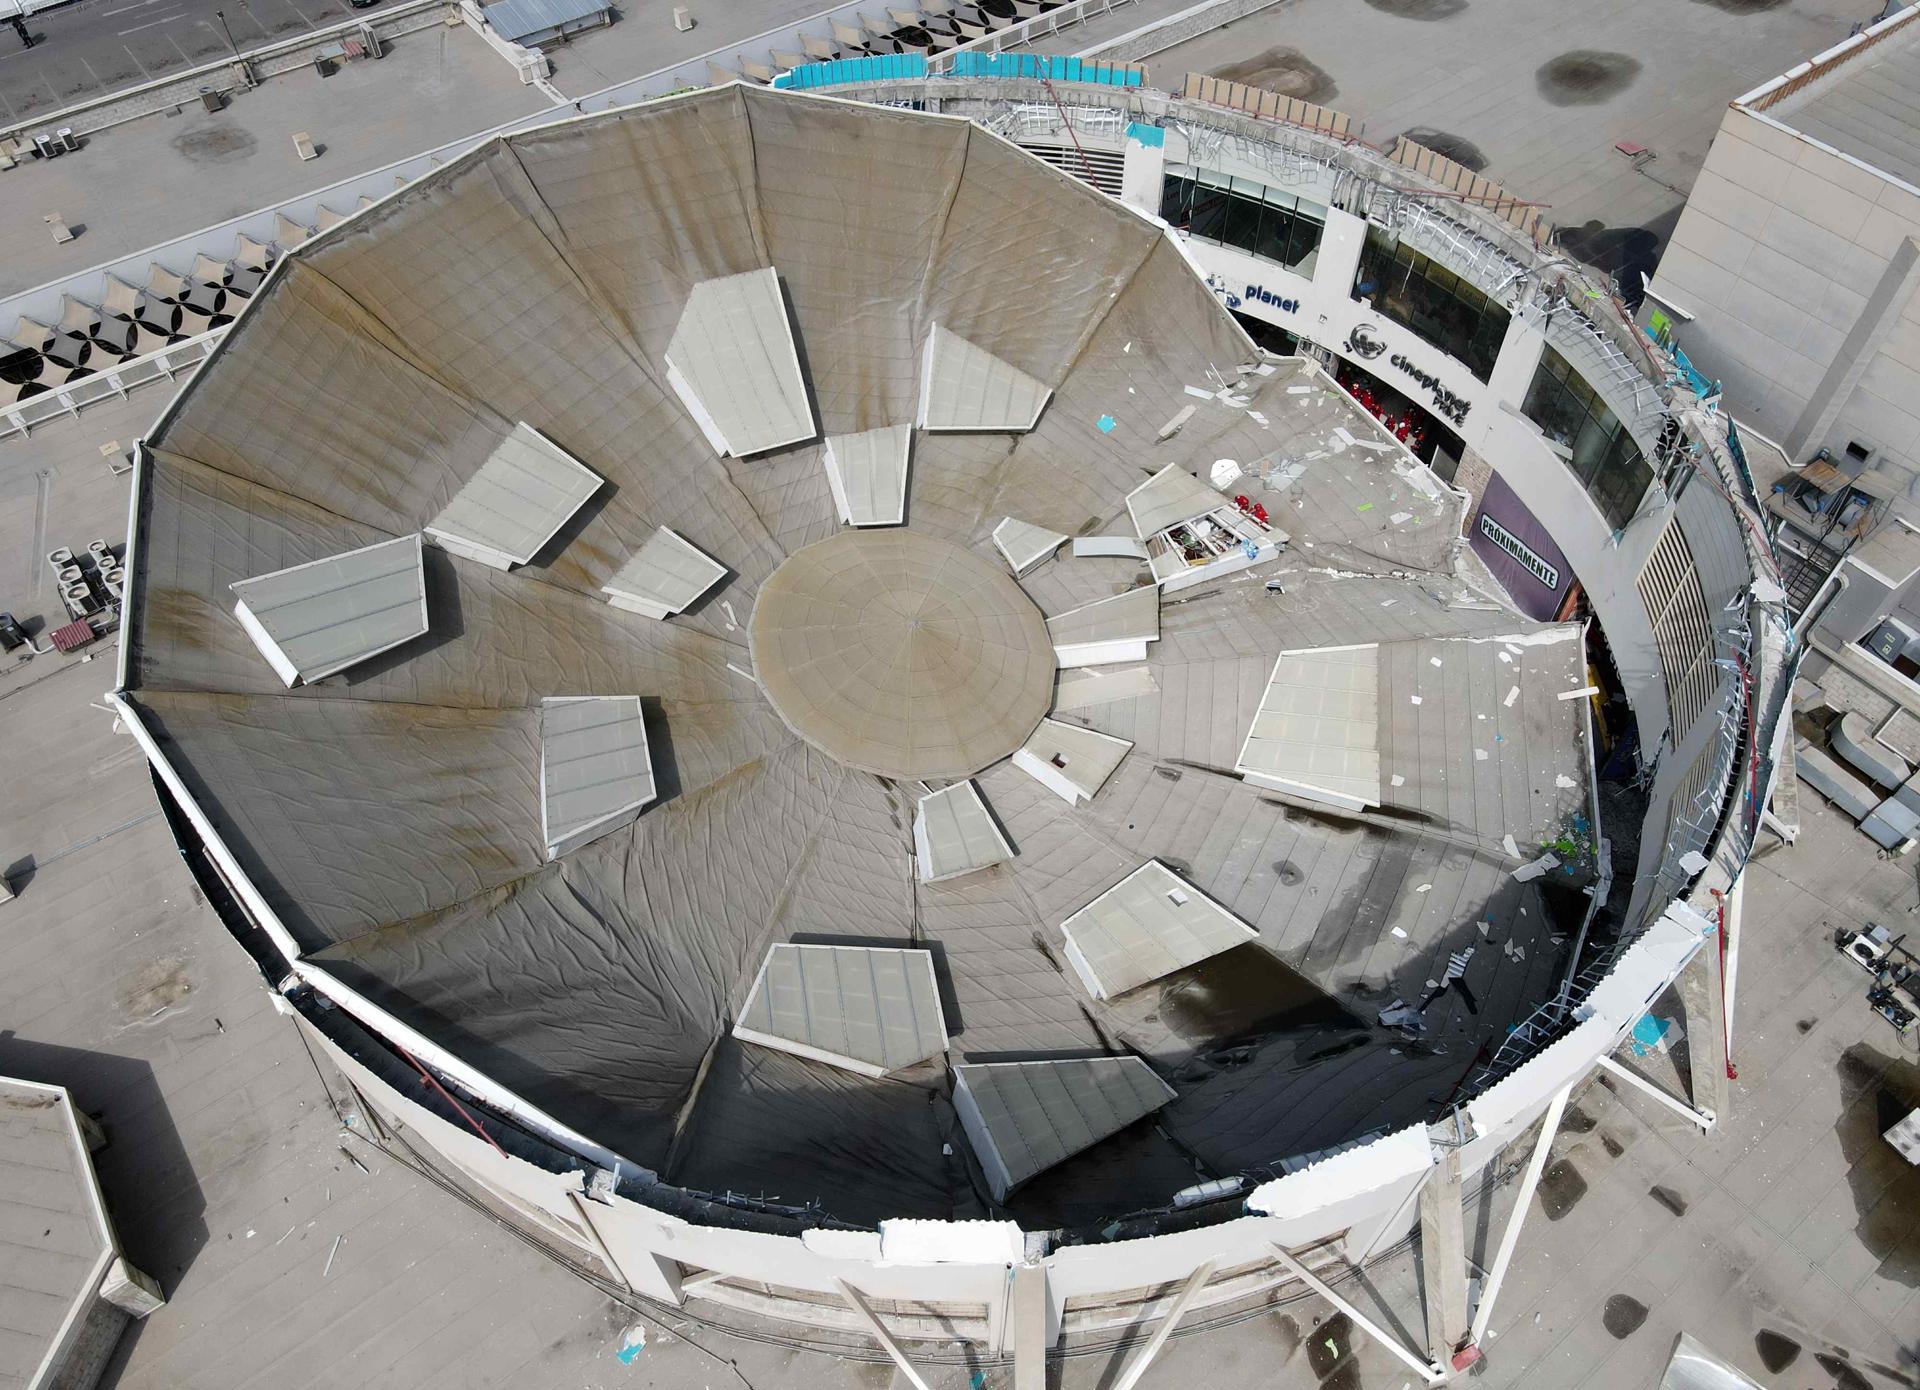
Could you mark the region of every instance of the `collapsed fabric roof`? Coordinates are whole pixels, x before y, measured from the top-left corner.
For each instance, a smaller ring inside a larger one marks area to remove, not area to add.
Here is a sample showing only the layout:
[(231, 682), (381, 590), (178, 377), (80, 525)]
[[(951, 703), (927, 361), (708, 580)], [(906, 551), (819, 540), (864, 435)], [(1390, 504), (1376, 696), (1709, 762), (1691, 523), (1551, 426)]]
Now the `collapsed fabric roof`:
[[(1486, 643), (1436, 669), (1413, 646), (1532, 631), (1455, 574), (1461, 508), (1448, 492), (1391, 522), (1409, 477), (1372, 455), (1292, 482), (1288, 527), (1344, 578), (1292, 571), (1283, 595), (1232, 583), (1186, 594), (1136, 675), (1121, 667), (1052, 713), (1055, 660), (1044, 622), (1137, 583), (1136, 561), (1062, 556), (1015, 581), (992, 533), (1010, 515), (1052, 537), (1125, 532), (1139, 443), (1190, 402), (1183, 383), (1231, 377), (1247, 407), (1210, 399), (1155, 454), (1190, 471), (1220, 457), (1302, 456), (1356, 409), (1304, 362), (1252, 372), (1253, 348), (1158, 226), (960, 120), (734, 86), (542, 127), (479, 148), (295, 250), (147, 438), (125, 635), (128, 708), (304, 957), (537, 1110), (686, 1189), (773, 1193), (849, 1221), (986, 1214), (954, 1135), (950, 1081), (931, 1062), (878, 1078), (732, 1036), (774, 946), (907, 947), (930, 959), (955, 1059), (1132, 1050), (1181, 1083), (1153, 1132), (1115, 1137), (1125, 1161), (1065, 1160), (1007, 1198), (1023, 1223), (1097, 1225), (1192, 1183), (1419, 1117), (1475, 1047), (1524, 1015), (1554, 985), (1545, 886), (1513, 882), (1502, 835), (1528, 843), (1585, 805), (1578, 701), (1559, 701), (1580, 644), (1520, 645), (1530, 676), (1515, 703), (1485, 711), (1503, 736), (1501, 765), (1432, 758), (1427, 725), (1386, 730), (1382, 768), (1407, 769), (1404, 822), (1347, 826), (1230, 774), (1275, 657), (1283, 648), (1395, 640), (1383, 690), (1426, 690), (1423, 714), (1471, 719), (1506, 648)], [(606, 483), (529, 564), (509, 572), (430, 546), (422, 557), (425, 633), (329, 678), (288, 690), (233, 615), (232, 583), (418, 535), (523, 422)], [(802, 374), (812, 433), (745, 459), (724, 457), (674, 383), (669, 351), (698, 285), (772, 268)], [(1258, 935), (1119, 997), (1091, 998), (1065, 963), (1064, 921), (1156, 856)], [(915, 435), (904, 528), (843, 532), (822, 443), (918, 419), (935, 325), (1032, 382), (1002, 414), (934, 415), (965, 427)], [(551, 858), (543, 820), (544, 701), (564, 696), (637, 701), (656, 793), (632, 819)], [(1416, 1059), (1329, 1002), (1311, 1017), (1361, 1040), (1324, 1068), (1301, 1061), (1327, 1034), (1258, 1025), (1207, 972), (1290, 997), (1412, 990), (1478, 920), (1528, 951), (1474, 956), (1475, 1011), (1429, 1008), (1457, 1056)], [(911, 870), (919, 798), (969, 774), (1017, 857), (926, 886)], [(804, 584), (797, 626), (768, 613), (821, 546), (859, 552), (893, 538), (902, 563), (841, 587)], [(875, 684), (945, 711), (937, 737)], [(954, 773), (919, 771), (911, 759), (950, 743)], [(919, 575), (925, 607), (900, 604), (894, 574)], [(638, 612), (610, 604), (625, 571)]]

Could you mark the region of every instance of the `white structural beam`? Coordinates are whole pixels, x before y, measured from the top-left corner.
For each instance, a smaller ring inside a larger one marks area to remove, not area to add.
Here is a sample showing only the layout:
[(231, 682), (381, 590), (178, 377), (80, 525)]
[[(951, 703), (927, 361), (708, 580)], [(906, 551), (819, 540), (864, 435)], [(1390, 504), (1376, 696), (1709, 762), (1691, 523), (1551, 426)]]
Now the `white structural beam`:
[(835, 1279), (834, 1283), (843, 1298), (866, 1323), (878, 1342), (891, 1358), (914, 1390), (931, 1390), (930, 1386), (908, 1359), (897, 1341), (867, 1304), (859, 1292), (843, 1279)]
[(1743, 908), (1745, 877), (1744, 873), (1734, 879), (1730, 887), (1721, 899), (1725, 952), (1725, 977), (1723, 989), (1724, 1029), (1727, 1049), (1731, 1052), (1731, 1036), (1735, 1014), (1741, 921)]
[(1646, 1078), (1626, 1067), (1610, 1055), (1602, 1055), (1597, 1063), (1612, 1075), (1624, 1081), (1678, 1115), (1697, 1125), (1704, 1131), (1710, 1131), (1715, 1120), (1712, 1115), (1693, 1108)]
[(1492, 1266), (1488, 1272), (1469, 1333), (1470, 1342), (1477, 1346), (1486, 1336), (1497, 1296), (1516, 1248), (1523, 1223), (1530, 1206), (1572, 1089), (1571, 1084), (1554, 1095), (1543, 1117), (1542, 1126)]
[(1429, 1385), (1439, 1385), (1449, 1377), (1436, 1365), (1422, 1360), (1317, 1276), (1285, 1249), (1277, 1244), (1270, 1247), (1281, 1264), (1331, 1303), (1355, 1325), (1377, 1341)]
[(1147, 1343), (1127, 1366), (1112, 1390), (1134, 1390), (1170, 1336), (1175, 1326), (1214, 1271), (1217, 1262), (1212, 1259), (1202, 1262), (1186, 1280), (1170, 1309), (1162, 1316)]
[(1048, 1275), (1045, 1267), (1037, 1263), (1022, 1263), (1012, 1270), (1012, 1314), (1015, 1370), (1014, 1390), (1047, 1390), (1047, 1350), (1053, 1340), (1049, 1307)]

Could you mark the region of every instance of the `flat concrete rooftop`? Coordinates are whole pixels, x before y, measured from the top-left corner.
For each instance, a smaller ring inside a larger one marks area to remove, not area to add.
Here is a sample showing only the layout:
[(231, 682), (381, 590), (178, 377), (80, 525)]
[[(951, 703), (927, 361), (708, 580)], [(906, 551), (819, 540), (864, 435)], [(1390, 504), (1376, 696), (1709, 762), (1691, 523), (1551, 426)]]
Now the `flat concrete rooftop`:
[[(1189, 71), (1226, 77), (1328, 106), (1365, 123), (1363, 139), (1383, 147), (1402, 133), (1501, 182), (1515, 197), (1542, 202), (1570, 251), (1605, 270), (1652, 268), (1731, 99), (1844, 38), (1854, 16), (1817, 0), (1613, 0), (1548, 7), (1526, 0), (1290, 0), (1148, 58), (1154, 85), (1175, 88)], [(1614, 145), (1625, 141), (1647, 146), (1656, 157), (1639, 170)]]

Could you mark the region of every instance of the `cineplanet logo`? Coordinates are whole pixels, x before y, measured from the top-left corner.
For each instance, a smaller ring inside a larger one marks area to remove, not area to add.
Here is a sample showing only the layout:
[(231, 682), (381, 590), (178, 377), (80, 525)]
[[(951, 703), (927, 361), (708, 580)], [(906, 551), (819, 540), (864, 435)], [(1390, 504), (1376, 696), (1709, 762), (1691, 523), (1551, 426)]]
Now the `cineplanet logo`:
[(1387, 349), (1387, 344), (1379, 338), (1377, 326), (1370, 323), (1357, 324), (1349, 334), (1345, 344), (1346, 351), (1363, 360), (1378, 359)]

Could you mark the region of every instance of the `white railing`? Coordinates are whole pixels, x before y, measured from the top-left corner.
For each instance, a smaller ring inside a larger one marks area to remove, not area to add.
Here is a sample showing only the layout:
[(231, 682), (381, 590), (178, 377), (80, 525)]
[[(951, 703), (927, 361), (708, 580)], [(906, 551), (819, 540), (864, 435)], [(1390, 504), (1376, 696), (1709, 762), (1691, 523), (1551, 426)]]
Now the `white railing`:
[(209, 354), (228, 329), (223, 326), (147, 355), (55, 388), (0, 409), (0, 440), (30, 434), (33, 427), (53, 421), (77, 416), (82, 408), (110, 399), (125, 400), (132, 389), (162, 380), (172, 380), (181, 372), (198, 364)]

